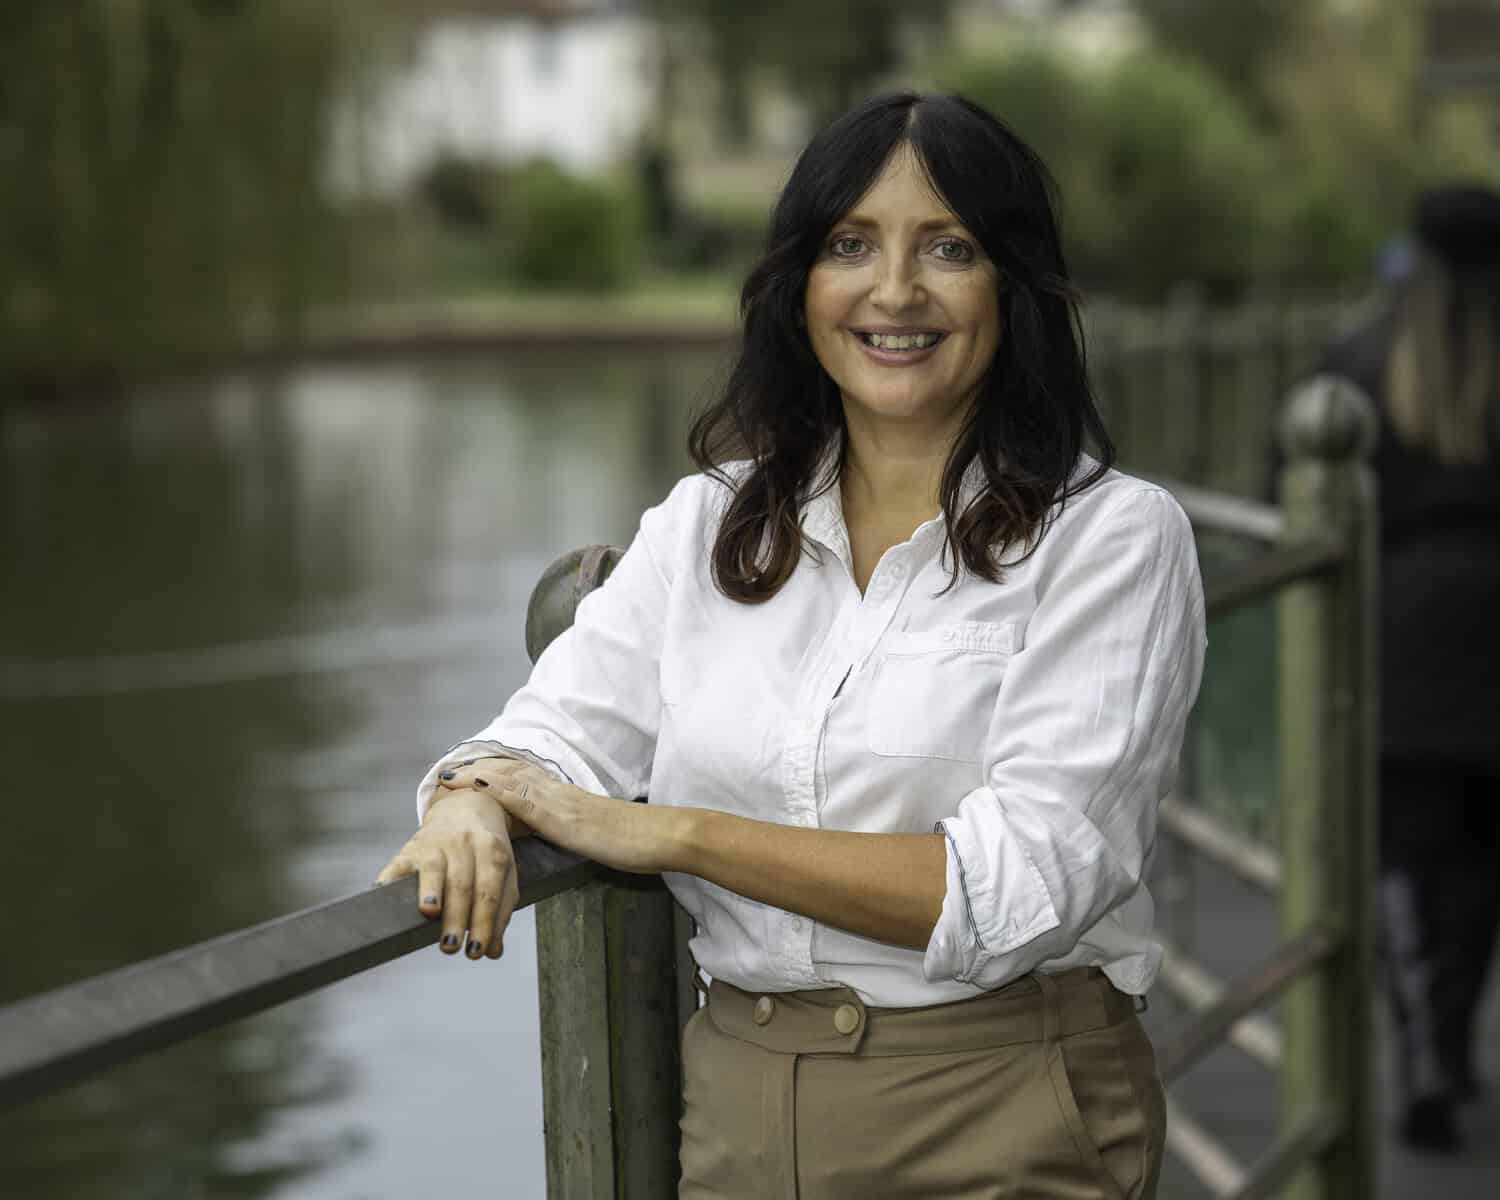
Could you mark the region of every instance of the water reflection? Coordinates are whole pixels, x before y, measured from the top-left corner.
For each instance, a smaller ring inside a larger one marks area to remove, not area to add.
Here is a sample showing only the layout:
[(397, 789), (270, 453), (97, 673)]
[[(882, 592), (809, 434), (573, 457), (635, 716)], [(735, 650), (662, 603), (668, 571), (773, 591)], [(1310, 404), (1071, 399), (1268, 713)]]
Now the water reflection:
[[(680, 446), (687, 413), (717, 356), (552, 355), (310, 369), (279, 378), (245, 376), (140, 396), (111, 411), (5, 414), (0, 452), (0, 662), (0, 751), (10, 780), (10, 825), (0, 856), (11, 900), (0, 912), (2, 1002), (362, 887), (410, 827), (409, 786), (435, 752), (486, 719), (526, 672), (521, 632), (529, 587), (553, 555), (587, 541), (628, 541), (640, 512), (688, 468)], [(479, 1164), (504, 1161), (517, 1195), (542, 1192), (534, 969), (524, 920), (500, 968), (461, 972), (435, 955), (416, 955), (309, 999), (144, 1060), (0, 1118), (0, 1172), (9, 1193), (31, 1197), (382, 1195), (446, 1182), (455, 1195), (472, 1194)]]

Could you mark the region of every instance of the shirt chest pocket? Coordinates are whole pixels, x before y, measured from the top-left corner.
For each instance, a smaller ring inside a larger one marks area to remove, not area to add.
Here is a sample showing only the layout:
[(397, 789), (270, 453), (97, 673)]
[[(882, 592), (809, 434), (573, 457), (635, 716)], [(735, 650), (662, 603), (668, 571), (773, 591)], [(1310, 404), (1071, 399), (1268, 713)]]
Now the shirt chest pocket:
[(983, 742), (1010, 657), (1018, 647), (1018, 624), (966, 621), (920, 631), (904, 631), (887, 634), (872, 686), (868, 744), (871, 751), (880, 756), (934, 758), (976, 762), (982, 759)]

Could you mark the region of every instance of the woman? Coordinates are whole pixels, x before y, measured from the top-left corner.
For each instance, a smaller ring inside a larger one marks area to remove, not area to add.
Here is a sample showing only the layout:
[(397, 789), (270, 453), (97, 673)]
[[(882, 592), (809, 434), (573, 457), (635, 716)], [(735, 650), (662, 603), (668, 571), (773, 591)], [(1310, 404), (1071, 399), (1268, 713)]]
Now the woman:
[(744, 344), (723, 396), (696, 421), (689, 443), (702, 468), (653, 509), (607, 583), (588, 598), (493, 724), (437, 762), (418, 790), (423, 827), (380, 877), (419, 873), (423, 912), (443, 919), (443, 949), (496, 957), (516, 894), (508, 839), (531, 832), (624, 871), (661, 872), (698, 927), (691, 949), (713, 984), (684, 1035), (683, 1197), (1147, 1197), (1154, 1192), (1165, 1118), (1152, 1052), (1133, 1010), (1160, 963), (1144, 877), (1160, 798), (1170, 787), (1204, 652), (1202, 596), (1190, 526), (1167, 492), (1109, 469), (1113, 451), (1092, 400), (1044, 167), (991, 115), (960, 98), (903, 94), (870, 100), (817, 135), (801, 156), (773, 214), (768, 253), (743, 287)]
[(1493, 667), (1500, 648), (1500, 352), (1500, 193), (1486, 187), (1456, 186), (1427, 192), (1417, 206), (1410, 273), (1376, 315), (1331, 348), (1321, 369), (1353, 378), (1375, 399), (1381, 424), (1373, 462), (1380, 489), (1381, 565), (1381, 758), (1380, 901), (1386, 981), (1398, 1029), (1403, 1095), (1399, 1126), (1404, 1141), (1418, 1149), (1453, 1150), (1461, 1144), (1455, 1106), (1479, 1091), (1473, 1059), (1475, 1018), (1500, 922), (1500, 680)]

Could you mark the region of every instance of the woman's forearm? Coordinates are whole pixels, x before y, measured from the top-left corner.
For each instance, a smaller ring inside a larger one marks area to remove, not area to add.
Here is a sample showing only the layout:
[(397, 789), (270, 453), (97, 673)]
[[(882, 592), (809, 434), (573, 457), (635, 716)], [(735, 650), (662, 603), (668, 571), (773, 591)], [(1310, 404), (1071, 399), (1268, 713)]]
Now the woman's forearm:
[(671, 809), (677, 829), (664, 868), (698, 876), (736, 893), (869, 938), (917, 949), (925, 949), (942, 909), (946, 882), (946, 853), (942, 834), (880, 834), (802, 828), (748, 819), (707, 809)]

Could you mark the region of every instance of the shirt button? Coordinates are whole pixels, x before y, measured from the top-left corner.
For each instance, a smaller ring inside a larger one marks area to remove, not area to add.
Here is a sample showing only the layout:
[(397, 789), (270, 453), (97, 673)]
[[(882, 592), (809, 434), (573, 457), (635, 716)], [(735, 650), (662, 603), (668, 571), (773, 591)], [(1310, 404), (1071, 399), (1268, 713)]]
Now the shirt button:
[(799, 917), (793, 917), (791, 924), (791, 928), (795, 931), (800, 932), (803, 928), (803, 920)]
[(763, 1026), (771, 1021), (774, 1011), (775, 1004), (771, 997), (763, 995), (755, 1003), (752, 1013), (752, 1018), (755, 1024)]
[(860, 1019), (858, 1010), (852, 1005), (845, 1004), (840, 1006), (834, 1011), (833, 1022), (838, 1033), (845, 1035), (853, 1033), (858, 1026)]

